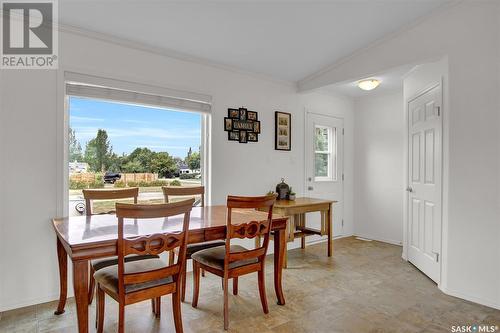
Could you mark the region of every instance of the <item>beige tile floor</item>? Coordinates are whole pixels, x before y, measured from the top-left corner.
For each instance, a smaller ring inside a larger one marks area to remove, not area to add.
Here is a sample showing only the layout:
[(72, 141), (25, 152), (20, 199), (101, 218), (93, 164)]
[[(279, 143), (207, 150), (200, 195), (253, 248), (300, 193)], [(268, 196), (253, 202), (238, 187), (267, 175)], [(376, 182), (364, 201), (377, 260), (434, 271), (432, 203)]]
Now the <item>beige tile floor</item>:
[[(268, 258), (267, 273), (267, 293), (271, 312), (267, 316), (262, 313), (258, 293), (256, 276), (252, 275), (240, 278), (239, 296), (230, 296), (230, 332), (429, 332), (451, 332), (451, 325), (486, 324), (500, 327), (500, 311), (448, 296), (439, 291), (435, 284), (411, 265), (401, 260), (401, 247), (378, 242), (366, 242), (348, 238), (336, 240), (333, 259), (325, 256), (326, 244), (309, 245), (305, 250), (289, 250), (289, 268), (284, 271), (284, 288), (287, 305), (277, 306), (273, 287), (272, 258)], [(0, 332), (77, 332), (74, 301), (70, 298), (65, 315), (58, 316), (52, 315), (57, 303), (52, 302), (6, 312), (0, 314)], [(188, 274), (187, 302), (183, 304), (182, 313), (185, 332), (223, 332), (222, 305), (222, 293), (220, 280), (212, 275), (202, 278), (199, 307), (194, 310), (190, 304), (192, 275)], [(150, 311), (150, 302), (145, 302), (129, 306), (126, 310), (126, 332), (174, 332), (170, 296), (165, 296), (162, 303), (162, 316), (160, 320), (154, 319)], [(105, 332), (116, 332), (117, 314), (117, 304), (109, 298), (106, 307)], [(94, 332), (95, 301), (90, 310), (91, 331)]]

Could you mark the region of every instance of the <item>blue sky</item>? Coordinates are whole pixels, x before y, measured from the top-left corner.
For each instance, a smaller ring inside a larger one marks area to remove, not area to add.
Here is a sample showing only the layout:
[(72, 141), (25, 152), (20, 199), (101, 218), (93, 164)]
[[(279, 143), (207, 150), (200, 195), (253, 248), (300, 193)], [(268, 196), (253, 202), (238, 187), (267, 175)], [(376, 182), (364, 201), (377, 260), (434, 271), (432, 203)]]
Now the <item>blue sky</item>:
[(196, 113), (170, 111), (170, 110), (124, 104), (90, 99), (71, 97), (69, 105), (70, 126), (75, 131), (77, 139), (84, 150), (87, 142), (95, 137), (98, 129), (105, 129), (113, 147), (113, 151), (118, 154), (129, 153), (138, 147), (146, 147), (157, 152), (168, 152), (171, 156), (185, 157), (190, 146), (194, 152), (199, 150), (201, 133), (201, 115)]

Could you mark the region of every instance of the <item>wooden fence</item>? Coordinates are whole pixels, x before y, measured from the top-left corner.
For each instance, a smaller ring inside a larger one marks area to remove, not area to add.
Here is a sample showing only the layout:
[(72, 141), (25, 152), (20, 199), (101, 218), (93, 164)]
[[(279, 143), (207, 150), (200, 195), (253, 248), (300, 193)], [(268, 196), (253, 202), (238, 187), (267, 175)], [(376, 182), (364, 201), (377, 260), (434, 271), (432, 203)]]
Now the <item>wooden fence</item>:
[[(158, 180), (158, 174), (152, 173), (122, 173), (120, 181), (127, 183), (132, 181), (136, 182), (143, 181), (149, 182)], [(70, 175), (70, 180), (72, 181), (89, 182), (93, 182), (97, 180), (99, 174), (93, 173), (74, 173)]]

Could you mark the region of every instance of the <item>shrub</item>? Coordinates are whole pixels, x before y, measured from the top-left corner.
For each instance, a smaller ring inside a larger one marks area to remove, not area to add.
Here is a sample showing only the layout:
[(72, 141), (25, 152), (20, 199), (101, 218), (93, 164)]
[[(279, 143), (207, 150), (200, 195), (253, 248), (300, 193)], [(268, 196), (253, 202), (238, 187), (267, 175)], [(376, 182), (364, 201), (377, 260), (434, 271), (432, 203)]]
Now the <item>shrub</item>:
[(196, 178), (201, 174), (197, 173), (193, 173), (189, 174), (180, 174), (179, 178), (182, 179), (194, 179)]
[(70, 181), (69, 188), (73, 190), (80, 189), (86, 189), (87, 187), (87, 183), (83, 181), (71, 180)]
[(123, 181), (117, 181), (114, 183), (114, 187), (117, 188), (125, 188), (126, 186), (125, 182)]
[(170, 186), (182, 186), (181, 182), (180, 181), (176, 179), (177, 180), (173, 180), (170, 184)]
[(88, 183), (88, 188), (94, 188), (92, 189), (99, 188), (103, 188), (104, 186), (104, 182), (100, 181), (96, 181), (98, 180), (91, 182)]
[(168, 186), (168, 182), (165, 180), (157, 180), (150, 182), (150, 186)]
[(96, 173), (95, 176), (95, 182), (103, 182), (104, 180), (103, 174), (101, 173)]
[(151, 182), (143, 181), (144, 180), (138, 182), (138, 184), (139, 187), (149, 187), (151, 186), (150, 183)]
[(136, 187), (138, 186), (138, 182), (134, 181), (129, 181), (128, 183), (127, 181), (127, 186), (130, 187)]

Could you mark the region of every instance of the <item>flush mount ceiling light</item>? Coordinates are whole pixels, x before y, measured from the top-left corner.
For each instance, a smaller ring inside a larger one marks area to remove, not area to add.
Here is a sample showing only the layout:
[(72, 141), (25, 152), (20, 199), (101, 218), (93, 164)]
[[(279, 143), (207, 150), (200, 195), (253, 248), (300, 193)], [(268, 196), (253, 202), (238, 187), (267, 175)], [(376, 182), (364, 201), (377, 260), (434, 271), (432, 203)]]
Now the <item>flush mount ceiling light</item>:
[(379, 80), (375, 79), (371, 78), (373, 79), (368, 79), (362, 80), (357, 83), (358, 87), (363, 90), (368, 91), (372, 90), (379, 86), (380, 82)]

